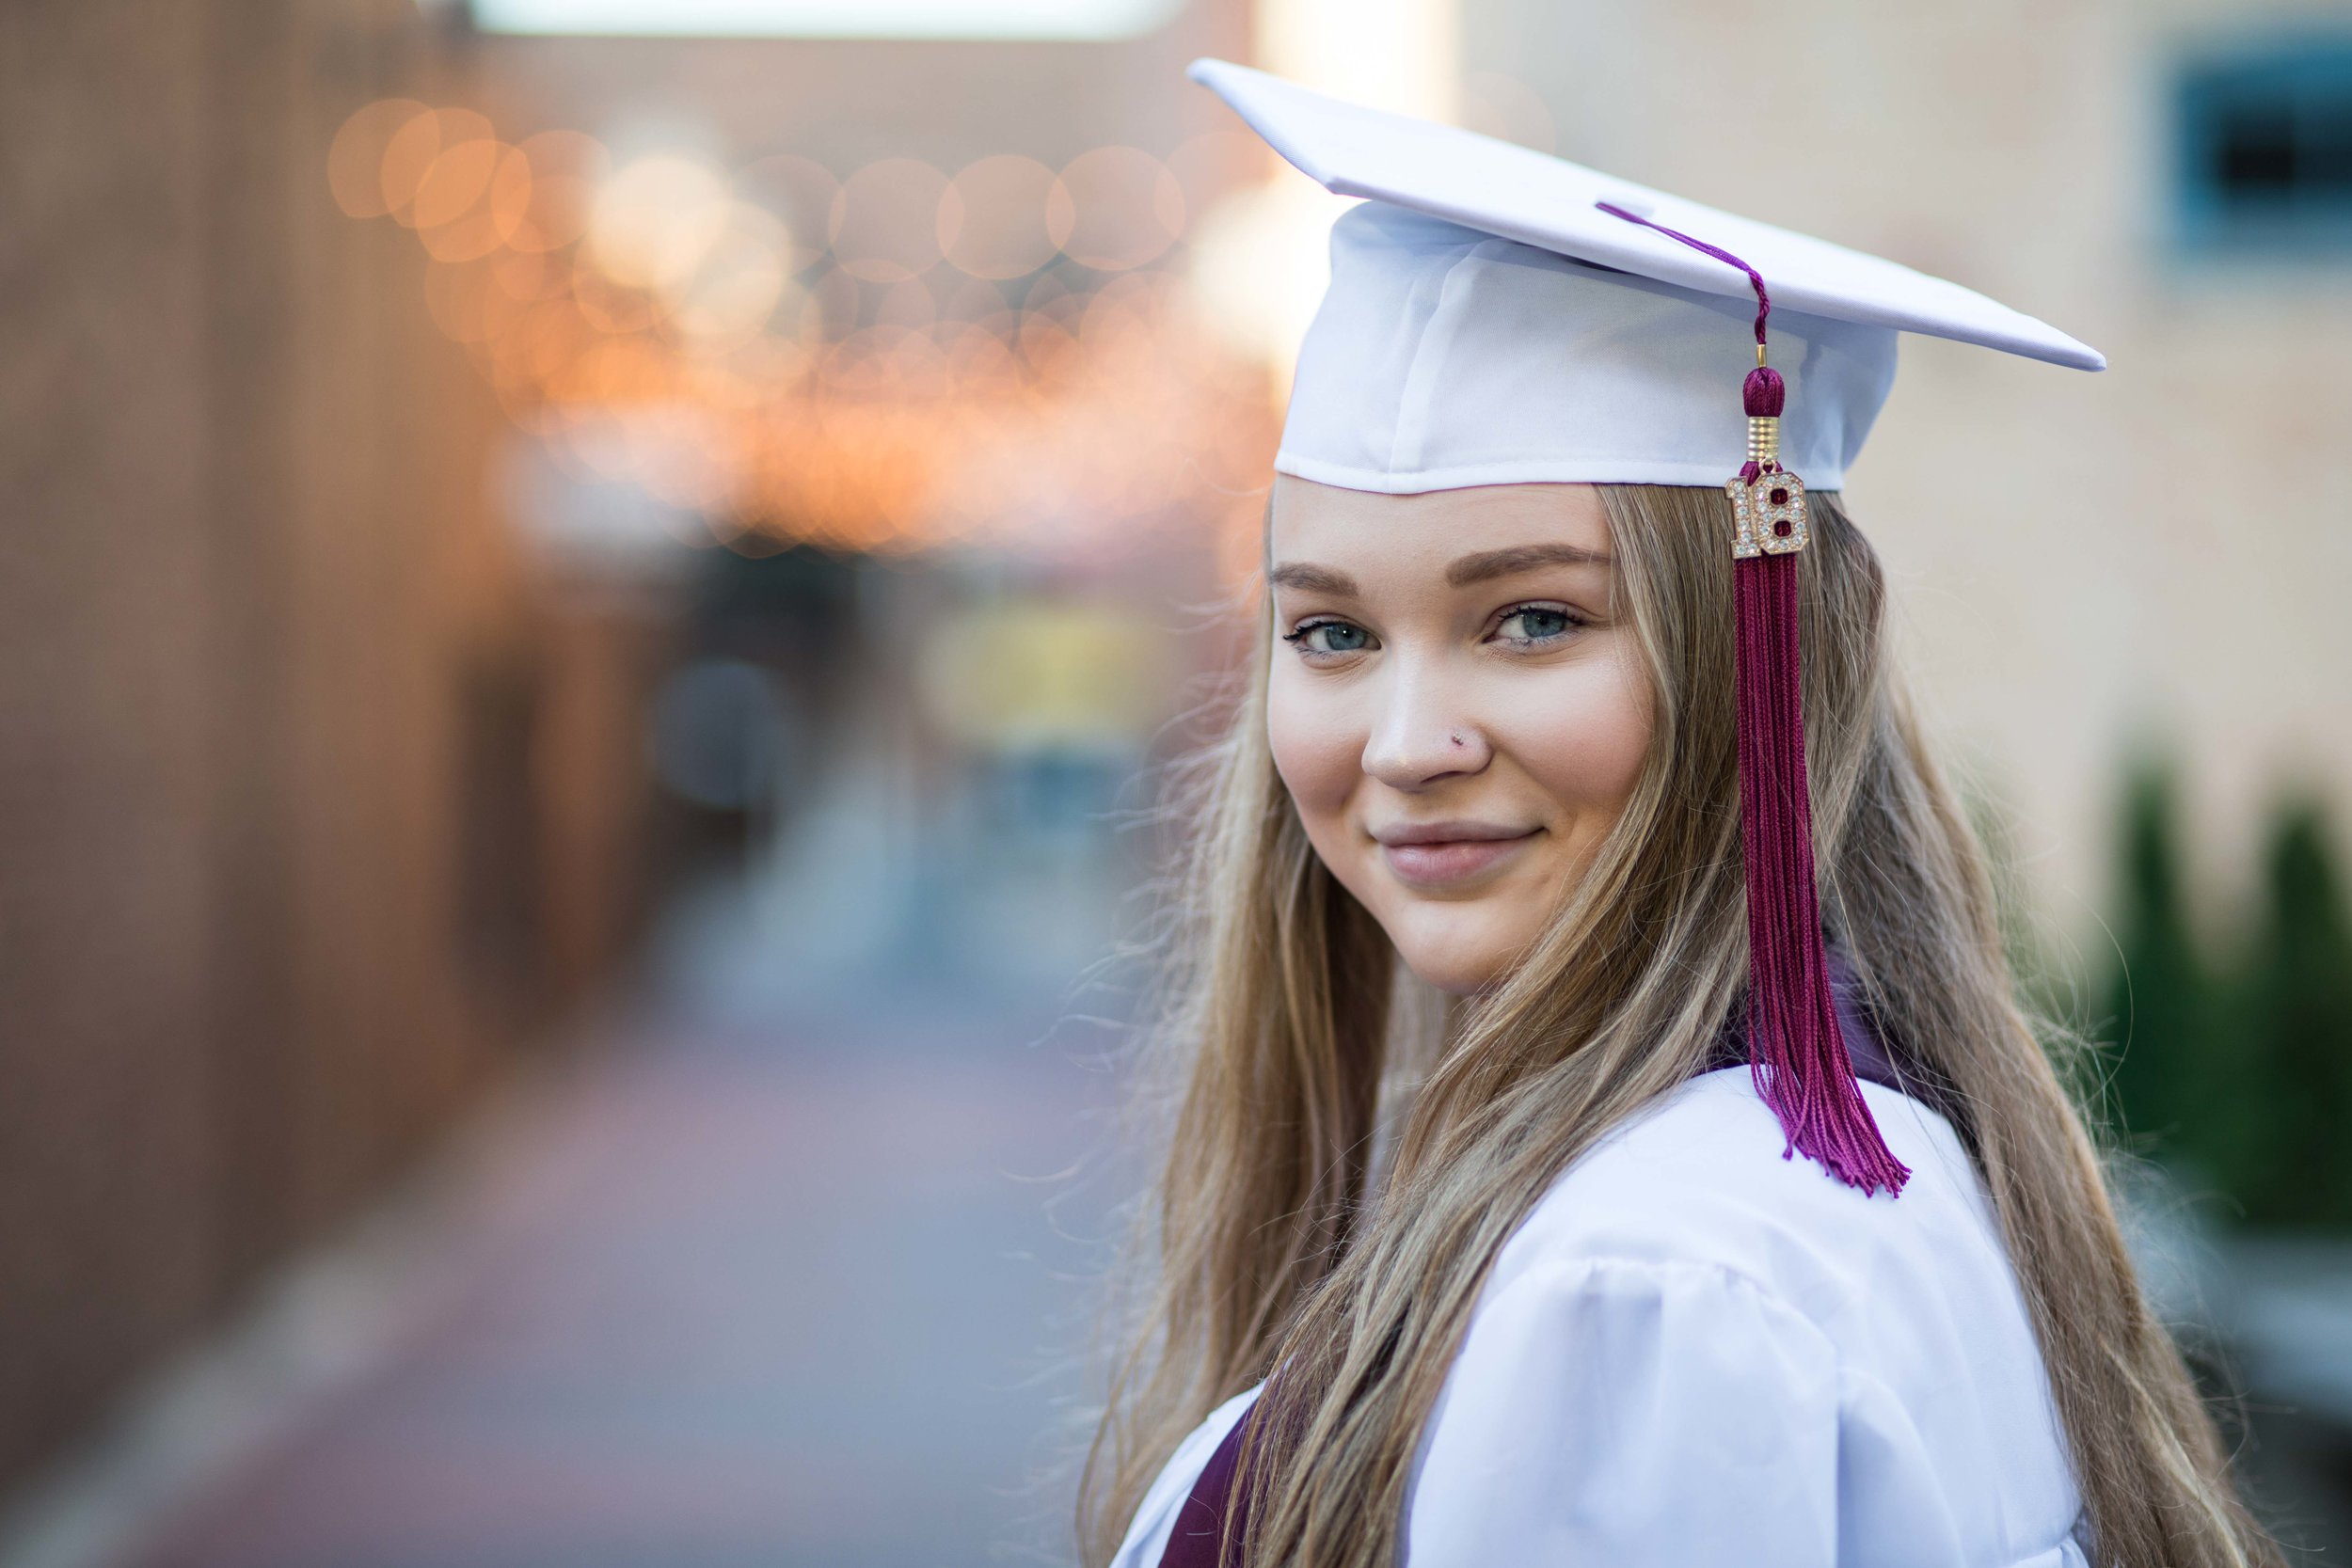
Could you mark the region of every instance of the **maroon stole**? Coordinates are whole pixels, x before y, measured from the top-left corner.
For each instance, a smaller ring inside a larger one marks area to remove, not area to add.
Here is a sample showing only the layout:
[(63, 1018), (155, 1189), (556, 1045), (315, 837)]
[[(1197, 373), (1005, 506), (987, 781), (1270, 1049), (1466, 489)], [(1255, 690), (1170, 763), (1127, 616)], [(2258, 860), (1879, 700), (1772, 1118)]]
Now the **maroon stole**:
[[(1226, 1538), (1229, 1513), (1234, 1541), (1245, 1538), (1251, 1503), (1248, 1487), (1236, 1485), (1243, 1439), (1256, 1409), (1254, 1404), (1238, 1418), (1208, 1460), (1181, 1508), (1158, 1568), (1233, 1568), (1219, 1559), (1219, 1544)], [(1840, 1026), (1857, 1077), (1915, 1097), (1931, 1098), (1916, 1076), (1907, 1078), (1893, 1065), (1881, 1039), (1856, 1004), (1856, 985), (1842, 953), (1833, 947), (1828, 958), (1833, 994)], [(1743, 1030), (1735, 1024), (1721, 1038), (1701, 1071), (1740, 1065), (1750, 1060)]]
[(1160, 1561), (1160, 1568), (1228, 1568), (1219, 1560), (1219, 1543), (1225, 1538), (1230, 1509), (1232, 1537), (1238, 1544), (1246, 1535), (1251, 1501), (1248, 1486), (1235, 1486), (1244, 1436), (1257, 1407), (1255, 1403), (1238, 1418), (1205, 1465), (1180, 1511)]

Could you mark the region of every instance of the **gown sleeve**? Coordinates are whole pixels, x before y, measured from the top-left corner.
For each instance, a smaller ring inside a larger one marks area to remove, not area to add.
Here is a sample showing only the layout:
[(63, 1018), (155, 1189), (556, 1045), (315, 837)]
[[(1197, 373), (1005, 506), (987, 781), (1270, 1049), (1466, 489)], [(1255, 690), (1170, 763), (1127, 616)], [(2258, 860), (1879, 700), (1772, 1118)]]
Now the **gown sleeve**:
[(1804, 1316), (1736, 1272), (1699, 1262), (1586, 1259), (1535, 1265), (1501, 1286), (1482, 1306), (1453, 1368), (1417, 1464), (1407, 1532), (1411, 1568), (1486, 1568), (1499, 1563), (1607, 1563), (1613, 1568), (1832, 1568), (1838, 1560), (1839, 1368), (1831, 1341)]

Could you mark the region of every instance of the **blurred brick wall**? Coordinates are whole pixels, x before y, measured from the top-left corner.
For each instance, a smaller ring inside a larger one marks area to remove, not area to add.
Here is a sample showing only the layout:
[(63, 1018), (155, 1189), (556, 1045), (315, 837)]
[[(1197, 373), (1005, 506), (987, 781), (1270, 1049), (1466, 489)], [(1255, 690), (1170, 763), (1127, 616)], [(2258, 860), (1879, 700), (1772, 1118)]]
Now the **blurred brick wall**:
[(540, 781), (568, 773), (537, 719), (549, 703), (626, 705), (628, 681), (566, 673), (582, 646), (592, 673), (630, 659), (625, 641), (539, 604), (486, 507), (496, 409), (459, 353), (432, 335), (421, 299), (421, 253), (404, 230), (342, 219), (326, 194), (325, 150), (342, 117), (374, 96), (454, 94), (444, 45), (411, 0), (21, 0), (0, 15), (0, 515), (9, 542), (0, 578), (0, 1481), (24, 1472), (279, 1257), (353, 1210), (562, 999), (611, 959), (628, 877), (607, 878), (552, 946), (537, 915), (573, 857), (610, 860), (633, 825), (628, 785), (547, 812)]

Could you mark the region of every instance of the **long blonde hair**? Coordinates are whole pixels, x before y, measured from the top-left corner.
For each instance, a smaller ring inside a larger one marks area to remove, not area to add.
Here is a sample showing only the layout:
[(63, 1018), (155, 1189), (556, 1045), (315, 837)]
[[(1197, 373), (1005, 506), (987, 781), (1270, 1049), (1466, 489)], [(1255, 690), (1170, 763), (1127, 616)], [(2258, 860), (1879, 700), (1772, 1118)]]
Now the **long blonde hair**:
[[(1555, 1175), (1609, 1129), (1699, 1069), (1745, 986), (1747, 957), (1737, 785), (1727, 502), (1719, 490), (1613, 485), (1600, 491), (1613, 528), (1620, 608), (1634, 626), (1656, 693), (1656, 733), (1634, 795), (1585, 876), (1504, 984), (1456, 1012), (1424, 1072), (1392, 1026), (1397, 965), (1387, 937), (1315, 858), (1274, 768), (1263, 728), (1270, 612), (1262, 607), (1255, 665), (1199, 799), (1162, 1045), (1184, 1063), (1164, 1167), (1146, 1217), (1145, 1292), (1080, 1489), (1085, 1560), (1106, 1562), (1154, 1472), (1208, 1411), (1282, 1366), (1244, 1452), (1256, 1499), (1248, 1560), (1317, 1568), (1384, 1568), (1398, 1558), (1409, 1463), (1492, 1259)], [(2002, 944), (1985, 858), (1888, 668), (1880, 563), (1833, 495), (1818, 495), (1802, 601), (1807, 735), (1823, 909), (1891, 1045), (1931, 1083), (1987, 1184), (2022, 1283), (2102, 1560), (2137, 1568), (2277, 1565), (2282, 1559), (2235, 1495), (2214, 1422), (2135, 1278), (2085, 1117), (2019, 1004)], [(1400, 1081), (1409, 1097), (1376, 1177), (1372, 1152)]]

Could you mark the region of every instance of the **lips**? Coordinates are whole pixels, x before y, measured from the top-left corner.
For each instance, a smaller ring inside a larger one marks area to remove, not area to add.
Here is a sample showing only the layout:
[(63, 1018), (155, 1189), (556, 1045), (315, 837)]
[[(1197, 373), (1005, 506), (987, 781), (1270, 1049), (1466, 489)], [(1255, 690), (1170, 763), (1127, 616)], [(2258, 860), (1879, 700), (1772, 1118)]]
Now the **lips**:
[(1540, 830), (1472, 822), (1443, 822), (1384, 828), (1374, 834), (1391, 869), (1401, 880), (1417, 885), (1438, 887), (1470, 881), (1516, 855)]

